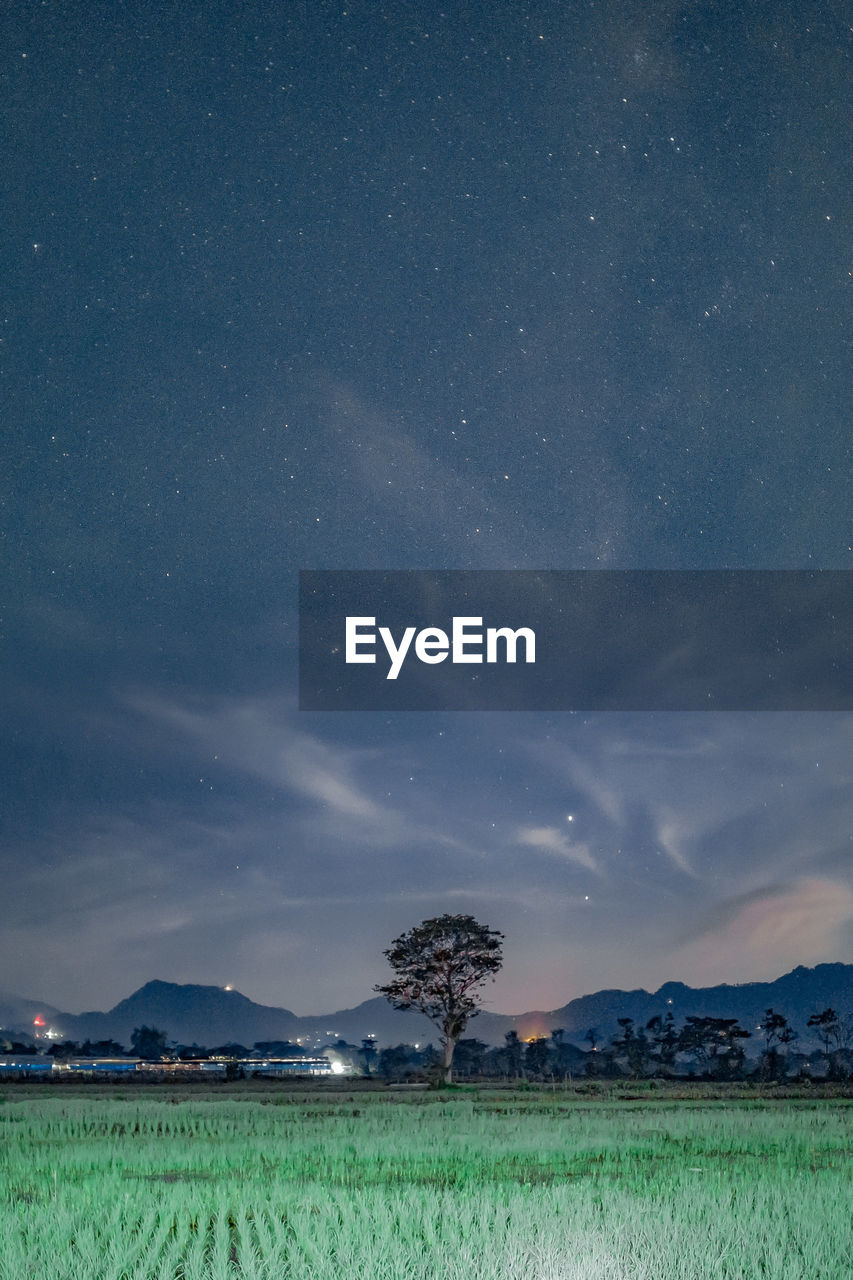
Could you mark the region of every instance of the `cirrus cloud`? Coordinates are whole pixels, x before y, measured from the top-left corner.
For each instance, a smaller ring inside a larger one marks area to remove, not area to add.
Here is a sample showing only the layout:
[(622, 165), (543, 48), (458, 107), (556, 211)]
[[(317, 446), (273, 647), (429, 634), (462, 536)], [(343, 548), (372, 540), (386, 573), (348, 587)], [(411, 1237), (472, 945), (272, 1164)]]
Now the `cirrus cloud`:
[(556, 827), (545, 826), (541, 827), (523, 827), (518, 830), (516, 837), (519, 843), (549, 855), (558, 857), (574, 863), (588, 870), (598, 873), (598, 868), (586, 843), (572, 841)]

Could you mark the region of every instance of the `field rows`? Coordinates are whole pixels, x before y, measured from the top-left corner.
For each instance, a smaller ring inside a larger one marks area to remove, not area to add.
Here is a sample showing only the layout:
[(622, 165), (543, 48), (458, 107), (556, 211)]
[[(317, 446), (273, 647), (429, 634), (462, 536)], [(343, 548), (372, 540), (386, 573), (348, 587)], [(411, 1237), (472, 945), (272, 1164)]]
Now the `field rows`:
[(181, 1099), (58, 1096), (47, 1091), (0, 1105), (0, 1155), (4, 1196), (0, 1218), (1, 1280), (238, 1280), (403, 1280), (429, 1280), (460, 1275), (477, 1280), (713, 1279), (836, 1280), (853, 1272), (853, 1112), (847, 1102), (720, 1104), (586, 1102), (547, 1094), (487, 1099), (475, 1094), (397, 1099), (373, 1095), (294, 1101), (286, 1095), (239, 1099), (213, 1094)]

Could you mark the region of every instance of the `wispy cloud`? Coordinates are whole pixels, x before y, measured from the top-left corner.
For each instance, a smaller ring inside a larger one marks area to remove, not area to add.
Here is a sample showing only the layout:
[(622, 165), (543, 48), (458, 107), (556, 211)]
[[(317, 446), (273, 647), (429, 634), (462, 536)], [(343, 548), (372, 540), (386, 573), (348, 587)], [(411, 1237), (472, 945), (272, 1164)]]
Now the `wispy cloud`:
[(550, 825), (542, 827), (523, 827), (518, 830), (516, 838), (520, 844), (546, 854), (575, 864), (598, 874), (599, 870), (586, 843), (572, 841), (565, 833)]
[(353, 763), (349, 754), (329, 747), (315, 738), (291, 730), (280, 749), (280, 760), (286, 784), (303, 795), (315, 799), (343, 816), (374, 823), (388, 821), (392, 811), (380, 807), (353, 778)]
[(659, 844), (677, 869), (691, 876), (696, 875), (685, 853), (685, 848), (692, 834), (689, 820), (683, 815), (678, 814), (664, 807), (657, 816), (657, 836)]
[(343, 746), (297, 727), (291, 705), (282, 699), (210, 699), (201, 706), (147, 695), (128, 700), (135, 710), (162, 725), (171, 725), (192, 748), (199, 768), (224, 767), (270, 783), (287, 809), (291, 832), (299, 828), (306, 839), (310, 834), (335, 850), (387, 851), (433, 847), (446, 856), (483, 857), (473, 821), (472, 839), (464, 837), (455, 814), (437, 810), (426, 790), (411, 789), (405, 761), (392, 747)]
[(204, 747), (210, 759), (262, 779), (297, 796), (316, 802), (342, 818), (368, 824), (387, 838), (400, 838), (406, 824), (392, 808), (378, 802), (357, 776), (359, 761), (372, 753), (330, 745), (318, 737), (294, 728), (287, 707), (274, 699), (219, 700), (200, 709), (148, 696), (133, 698), (131, 703), (138, 712), (171, 725)]
[(853, 923), (853, 889), (840, 882), (820, 877), (808, 877), (789, 884), (770, 885), (750, 893), (737, 896), (717, 905), (706, 917), (693, 923), (693, 937), (674, 953), (675, 968), (686, 982), (707, 981), (711, 974), (713, 981), (743, 981), (746, 974), (754, 979), (773, 977), (799, 964), (811, 965), (838, 957), (844, 948), (843, 932)]
[(625, 820), (625, 789), (618, 779), (610, 781), (601, 767), (595, 768), (579, 753), (566, 744), (549, 742), (545, 744), (535, 742), (529, 744), (529, 750), (532, 755), (560, 778), (564, 787), (568, 787), (588, 801), (605, 817), (619, 827)]

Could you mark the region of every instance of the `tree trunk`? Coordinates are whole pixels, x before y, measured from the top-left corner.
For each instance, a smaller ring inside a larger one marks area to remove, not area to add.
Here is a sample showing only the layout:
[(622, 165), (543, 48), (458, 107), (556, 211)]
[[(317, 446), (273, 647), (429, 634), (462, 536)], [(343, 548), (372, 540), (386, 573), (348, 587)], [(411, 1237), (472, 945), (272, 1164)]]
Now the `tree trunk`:
[(446, 1084), (452, 1083), (452, 1061), (456, 1043), (456, 1039), (449, 1036), (445, 1038), (443, 1048), (443, 1060), (444, 1082)]

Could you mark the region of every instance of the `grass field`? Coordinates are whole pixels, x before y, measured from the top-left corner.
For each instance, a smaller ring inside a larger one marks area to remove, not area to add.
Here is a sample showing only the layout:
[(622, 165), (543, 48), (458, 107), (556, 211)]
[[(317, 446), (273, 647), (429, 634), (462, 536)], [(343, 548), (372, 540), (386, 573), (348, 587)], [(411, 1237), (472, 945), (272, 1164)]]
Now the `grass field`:
[(436, 1280), (714, 1280), (718, 1277), (781, 1280), (842, 1280), (853, 1275), (853, 1104), (846, 1098), (677, 1097), (665, 1090), (630, 1099), (572, 1091), (464, 1090), (446, 1095), (232, 1086), (183, 1088), (57, 1087), (32, 1085), (7, 1088), (0, 1110), (3, 1202), (0, 1235), (1, 1280)]

